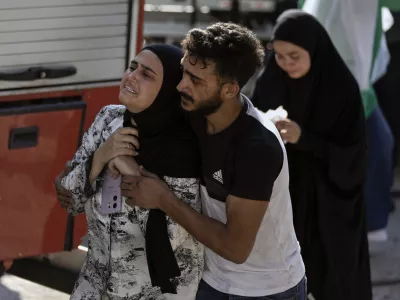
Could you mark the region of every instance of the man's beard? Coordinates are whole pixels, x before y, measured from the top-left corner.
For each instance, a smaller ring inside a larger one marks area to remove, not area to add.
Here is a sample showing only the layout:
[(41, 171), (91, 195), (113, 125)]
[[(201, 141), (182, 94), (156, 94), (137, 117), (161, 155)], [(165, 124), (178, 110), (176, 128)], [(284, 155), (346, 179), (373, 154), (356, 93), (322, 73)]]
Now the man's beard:
[(195, 104), (194, 99), (185, 93), (181, 91), (181, 97), (195, 105), (195, 109), (188, 111), (185, 110), (186, 113), (191, 115), (195, 115), (208, 116), (214, 113), (219, 109), (222, 104), (222, 100), (220, 96), (220, 91), (219, 91), (215, 93), (215, 95), (206, 100), (204, 100)]

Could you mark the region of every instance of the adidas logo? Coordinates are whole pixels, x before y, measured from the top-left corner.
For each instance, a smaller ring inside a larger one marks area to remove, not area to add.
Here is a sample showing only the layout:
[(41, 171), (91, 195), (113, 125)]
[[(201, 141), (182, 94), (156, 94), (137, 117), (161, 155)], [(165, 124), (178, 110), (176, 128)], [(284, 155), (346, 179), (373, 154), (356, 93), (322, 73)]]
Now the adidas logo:
[(220, 170), (218, 171), (213, 174), (213, 178), (220, 182), (222, 185), (223, 183), (222, 170)]

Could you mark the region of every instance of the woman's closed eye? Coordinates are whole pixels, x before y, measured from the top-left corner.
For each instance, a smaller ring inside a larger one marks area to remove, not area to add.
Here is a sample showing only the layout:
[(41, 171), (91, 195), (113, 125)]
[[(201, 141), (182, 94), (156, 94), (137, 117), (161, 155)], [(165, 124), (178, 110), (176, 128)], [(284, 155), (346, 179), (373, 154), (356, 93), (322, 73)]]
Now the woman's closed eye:
[(283, 56), (279, 54), (276, 53), (275, 56), (277, 60), (282, 60), (283, 58)]
[(143, 77), (148, 78), (152, 78), (152, 76), (151, 76), (145, 72), (143, 72)]
[[(153, 77), (149, 74), (148, 73), (146, 70), (142, 70), (141, 73), (142, 76), (147, 79), (152, 79)], [(139, 67), (135, 64), (131, 64), (133, 65), (130, 65), (128, 69), (129, 69), (130, 72), (136, 71), (135, 70)]]

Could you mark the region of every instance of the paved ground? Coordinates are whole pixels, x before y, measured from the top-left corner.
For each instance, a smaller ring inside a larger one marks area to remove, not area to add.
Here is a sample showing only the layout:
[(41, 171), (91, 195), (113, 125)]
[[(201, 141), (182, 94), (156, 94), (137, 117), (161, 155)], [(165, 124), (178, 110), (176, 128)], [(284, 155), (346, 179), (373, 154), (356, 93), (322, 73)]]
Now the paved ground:
[[(389, 242), (376, 249), (371, 249), (371, 272), (373, 282), (380, 284), (381, 283), (394, 283), (390, 285), (374, 286), (374, 300), (400, 300), (400, 197), (398, 197), (396, 203), (397, 209), (390, 219), (389, 230)], [(397, 180), (395, 190), (400, 191), (400, 176), (397, 176)]]
[[(389, 283), (393, 281), (393, 283), (397, 282), (397, 284), (382, 286), (374, 286), (374, 300), (400, 300), (400, 207), (392, 217), (389, 229), (390, 241), (379, 250), (371, 254), (372, 281), (376, 283)], [(400, 206), (400, 201), (396, 201), (399, 208)]]
[(6, 274), (0, 278), (0, 300), (55, 300), (69, 300), (69, 294), (58, 291), (41, 285), (18, 277), (13, 275)]

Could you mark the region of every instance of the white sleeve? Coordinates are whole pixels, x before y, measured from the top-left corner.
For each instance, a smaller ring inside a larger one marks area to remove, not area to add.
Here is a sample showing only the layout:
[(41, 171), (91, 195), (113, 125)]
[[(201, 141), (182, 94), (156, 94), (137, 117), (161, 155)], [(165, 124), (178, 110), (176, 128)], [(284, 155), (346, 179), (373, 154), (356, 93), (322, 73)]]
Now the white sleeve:
[(93, 155), (104, 141), (102, 137), (102, 131), (112, 119), (110, 115), (110, 111), (109, 106), (105, 106), (97, 115), (93, 123), (86, 133), (84, 134), (81, 145), (73, 157), (71, 164), (72, 170), (67, 176), (62, 179), (61, 183), (64, 188), (72, 193), (74, 201), (73, 205), (69, 210), (70, 213), (75, 214), (84, 213), (84, 206), (87, 200), (93, 196), (101, 185), (102, 180), (100, 175), (91, 186), (90, 184), (89, 177), (92, 164)]

